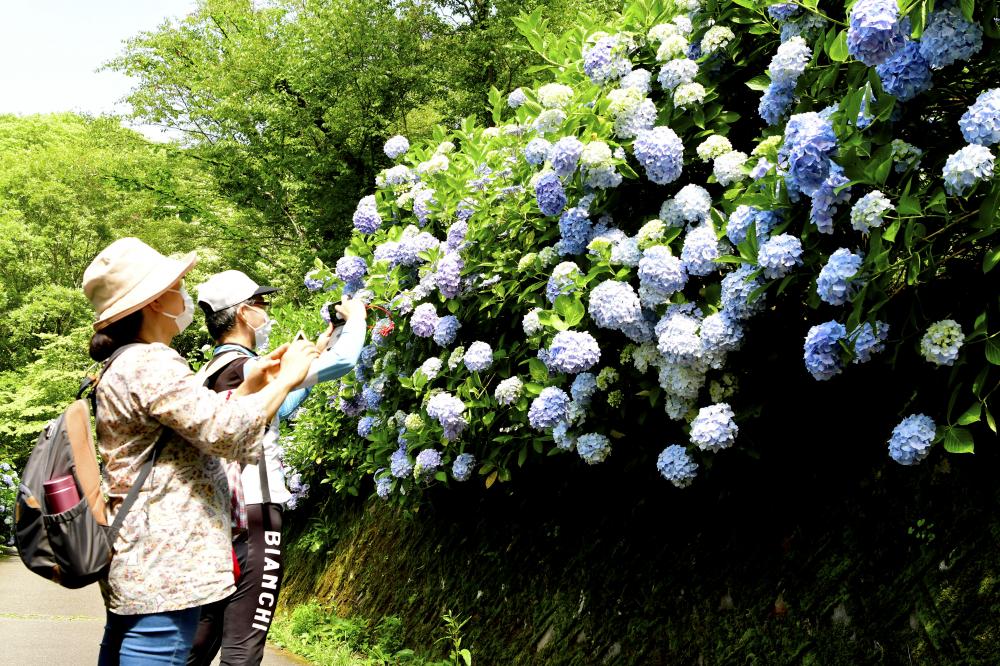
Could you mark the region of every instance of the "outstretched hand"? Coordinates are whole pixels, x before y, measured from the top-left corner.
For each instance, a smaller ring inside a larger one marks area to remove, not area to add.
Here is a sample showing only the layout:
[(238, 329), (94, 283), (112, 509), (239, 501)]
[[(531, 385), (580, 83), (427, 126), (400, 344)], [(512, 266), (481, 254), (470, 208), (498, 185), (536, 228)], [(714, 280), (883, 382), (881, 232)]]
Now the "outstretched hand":
[(247, 395), (258, 392), (277, 377), (280, 370), (281, 360), (285, 353), (289, 348), (289, 344), (287, 343), (278, 347), (269, 353), (251, 361), (247, 364), (243, 382), (236, 392), (237, 395)]

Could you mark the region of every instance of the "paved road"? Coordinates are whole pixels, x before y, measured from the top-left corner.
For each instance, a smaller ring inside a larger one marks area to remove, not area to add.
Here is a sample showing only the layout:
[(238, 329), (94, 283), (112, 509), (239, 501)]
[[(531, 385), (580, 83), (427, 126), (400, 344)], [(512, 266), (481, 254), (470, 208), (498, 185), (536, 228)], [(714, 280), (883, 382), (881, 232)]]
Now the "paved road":
[[(105, 611), (98, 586), (94, 585), (80, 590), (67, 590), (30, 572), (16, 557), (5, 557), (0, 550), (0, 666), (27, 666), (38, 665), (83, 666), (96, 664), (104, 625)], [(262, 666), (297, 666), (308, 663), (277, 649), (268, 647)]]

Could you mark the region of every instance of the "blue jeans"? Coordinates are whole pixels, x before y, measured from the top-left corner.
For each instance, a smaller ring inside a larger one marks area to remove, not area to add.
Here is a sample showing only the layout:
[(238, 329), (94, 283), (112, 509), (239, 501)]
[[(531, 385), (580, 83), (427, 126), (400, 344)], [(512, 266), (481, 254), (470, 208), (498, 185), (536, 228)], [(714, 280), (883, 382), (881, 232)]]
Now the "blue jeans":
[(176, 666), (184, 666), (193, 641), (200, 617), (200, 607), (153, 614), (129, 615), (119, 615), (109, 612), (102, 642), (98, 666), (144, 666), (150, 664)]

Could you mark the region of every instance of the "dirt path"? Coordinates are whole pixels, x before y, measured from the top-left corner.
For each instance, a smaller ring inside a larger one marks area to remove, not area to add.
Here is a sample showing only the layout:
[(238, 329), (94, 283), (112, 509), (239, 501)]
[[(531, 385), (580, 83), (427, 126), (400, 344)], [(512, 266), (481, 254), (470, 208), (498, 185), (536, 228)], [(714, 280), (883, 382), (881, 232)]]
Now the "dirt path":
[[(0, 666), (29, 666), (35, 664), (54, 664), (79, 665), (96, 664), (104, 625), (105, 611), (98, 587), (94, 585), (80, 590), (66, 590), (30, 572), (16, 557), (5, 557), (0, 550), (0, 653)], [(297, 666), (308, 663), (292, 655), (269, 647), (263, 661), (263, 666)]]

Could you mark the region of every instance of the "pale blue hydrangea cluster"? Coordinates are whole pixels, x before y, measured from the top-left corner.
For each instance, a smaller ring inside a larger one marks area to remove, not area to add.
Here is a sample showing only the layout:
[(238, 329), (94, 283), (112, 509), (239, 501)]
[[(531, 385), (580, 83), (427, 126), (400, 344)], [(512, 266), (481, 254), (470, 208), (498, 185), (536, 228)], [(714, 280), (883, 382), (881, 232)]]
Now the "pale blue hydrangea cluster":
[(423, 374), (426, 377), (431, 380), (437, 376), (441, 370), (443, 365), (441, 359), (437, 357), (432, 357), (425, 360), (421, 365), (419, 369)]
[[(391, 493), (392, 481), (391, 477), (386, 476), (383, 476), (375, 478), (375, 488), (377, 496), (383, 500), (388, 499)], [(381, 468), (376, 474), (377, 475), (382, 470)]]
[(314, 269), (305, 274), (304, 279), (304, 286), (311, 292), (321, 290), (325, 285), (325, 281), (317, 276), (319, 272), (319, 269)]
[(448, 347), (453, 343), (457, 336), (458, 330), (462, 327), (460, 322), (455, 315), (447, 315), (439, 317), (434, 327), (434, 331), (432, 336), (435, 343), (443, 347)]
[(829, 321), (811, 327), (806, 336), (804, 346), (804, 359), (806, 368), (815, 379), (822, 381), (830, 379), (842, 371), (841, 352), (840, 342), (846, 338), (847, 334), (846, 328), (837, 321)]
[(565, 420), (567, 416), (570, 398), (563, 390), (552, 386), (544, 388), (541, 392), (531, 403), (528, 414), (528, 419), (531, 426), (537, 430), (546, 430), (554, 427), (560, 422)]
[(522, 328), (527, 338), (533, 337), (542, 331), (542, 327), (538, 317), (538, 313), (541, 312), (541, 308), (534, 308), (524, 315), (522, 319)]
[(628, 43), (617, 35), (606, 35), (600, 37), (593, 46), (583, 52), (583, 67), (586, 74), (595, 84), (602, 85), (610, 81), (620, 79), (631, 71), (633, 66), (627, 55)]
[(982, 49), (982, 29), (978, 23), (972, 23), (966, 20), (959, 9), (954, 6), (934, 11), (930, 16), (919, 41), (922, 55), (933, 69), (939, 69), (950, 65), (955, 62), (968, 60)]
[(360, 200), (353, 215), (353, 224), (355, 228), (362, 233), (373, 233), (382, 225), (382, 219), (377, 210), (375, 195), (367, 195)]
[(352, 282), (356, 283), (362, 281), (367, 272), (367, 265), (363, 258), (355, 256), (346, 256), (339, 258), (336, 264), (336, 273), (337, 277), (345, 282)]
[(725, 275), (722, 280), (720, 297), (722, 310), (731, 316), (739, 320), (747, 319), (759, 311), (763, 306), (764, 298), (762, 294), (751, 302), (750, 297), (753, 292), (761, 287), (763, 283), (758, 276), (752, 277), (756, 271), (756, 267), (749, 264), (744, 264), (735, 270)]
[(588, 464), (596, 464), (604, 461), (610, 453), (610, 442), (606, 436), (596, 433), (588, 433), (578, 437), (576, 441), (576, 449), (581, 458)]
[(575, 279), (583, 274), (575, 262), (562, 262), (555, 267), (551, 276), (546, 286), (546, 298), (550, 303), (554, 303), (559, 295), (570, 293), (575, 290)]
[(1000, 142), (1000, 88), (994, 88), (981, 93), (976, 100), (960, 118), (959, 123), (963, 136), (968, 143), (983, 146), (990, 146)]
[(641, 131), (651, 129), (655, 124), (657, 112), (655, 105), (639, 88), (631, 87), (623, 87), (609, 93), (608, 98), (609, 104), (608, 109), (614, 120), (614, 132), (617, 137), (623, 139), (632, 139)]
[(657, 295), (659, 302), (664, 302), (675, 293), (683, 289), (687, 281), (687, 273), (680, 259), (672, 255), (669, 247), (661, 245), (654, 245), (644, 251), (638, 265), (638, 275), (640, 282), (640, 288), (653, 292)]
[(719, 269), (716, 261), (721, 255), (720, 245), (715, 231), (710, 224), (706, 222), (688, 231), (685, 237), (682, 247), (680, 259), (684, 270), (688, 275), (699, 276), (706, 276)]
[(917, 42), (909, 41), (900, 49), (882, 63), (876, 67), (876, 71), (886, 92), (894, 96), (901, 101), (909, 101), (921, 93), (931, 88), (933, 82), (930, 66), (922, 54), (920, 46)]
[(927, 361), (939, 366), (952, 366), (958, 357), (959, 351), (964, 342), (965, 337), (960, 324), (951, 319), (945, 319), (932, 324), (921, 339), (920, 348), (921, 353)]
[(539, 209), (543, 215), (550, 216), (558, 215), (563, 209), (567, 202), (566, 192), (558, 176), (553, 172), (548, 172), (541, 175), (535, 183), (535, 195)]
[(515, 403), (521, 397), (523, 390), (523, 382), (519, 377), (514, 376), (502, 380), (497, 386), (494, 392), (494, 396), (498, 403), (505, 406)]
[(725, 187), (743, 180), (747, 177), (748, 173), (744, 166), (750, 157), (741, 151), (731, 151), (716, 158), (713, 163), (713, 174), (719, 184)]
[(360, 437), (368, 437), (374, 429), (378, 423), (377, 418), (372, 416), (363, 416), (359, 421), (357, 427), (357, 432)]
[(404, 231), (399, 243), (396, 259), (400, 265), (409, 266), (416, 266), (426, 260), (419, 255), (424, 252), (429, 252), (439, 247), (440, 243), (433, 235), (425, 231), (418, 231), (417, 227), (410, 225)]
[(551, 371), (574, 374), (588, 370), (599, 362), (601, 354), (599, 344), (589, 332), (567, 331), (559, 331), (554, 337), (549, 347), (546, 365)]
[(715, 452), (732, 446), (738, 433), (738, 426), (734, 420), (735, 414), (728, 403), (720, 403), (701, 408), (691, 424), (690, 437), (691, 441), (701, 449)]
[(436, 271), (434, 281), (440, 292), (446, 298), (454, 298), (458, 296), (460, 292), (461, 282), (461, 273), (464, 268), (464, 262), (458, 252), (448, 252), (438, 262)]
[(680, 58), (668, 61), (661, 69), (658, 76), (658, 81), (663, 88), (668, 91), (672, 91), (681, 85), (693, 82), (698, 73), (698, 64), (694, 61), (687, 58)]
[(800, 8), (798, 5), (791, 3), (778, 3), (768, 6), (767, 10), (770, 17), (779, 22), (783, 22), (787, 21), (793, 17), (799, 12)]
[(408, 478), (412, 473), (413, 469), (413, 465), (404, 446), (400, 446), (390, 457), (390, 471), (392, 475), (397, 478)]
[(548, 154), (552, 147), (552, 143), (542, 137), (537, 137), (530, 140), (523, 150), (524, 158), (529, 164), (538, 166), (544, 163), (548, 158)]
[(447, 442), (457, 440), (468, 424), (463, 415), (466, 406), (460, 399), (446, 392), (441, 392), (433, 395), (428, 402), (426, 409), (429, 416), (440, 424), (444, 431), (444, 437)]
[(567, 116), (565, 112), (560, 109), (547, 109), (539, 114), (535, 120), (533, 127), (539, 134), (549, 134), (556, 131), (565, 123)]
[(709, 218), (712, 205), (712, 198), (706, 189), (698, 185), (690, 184), (681, 188), (674, 197), (673, 204), (677, 212), (684, 221), (695, 223), (699, 223)]
[(566, 421), (562, 421), (554, 427), (551, 432), (553, 441), (560, 450), (569, 451), (573, 450), (576, 445), (576, 439), (575, 435), (569, 432), (569, 425)]
[(817, 37), (826, 29), (826, 20), (820, 16), (811, 12), (806, 12), (792, 20), (788, 20), (782, 24), (780, 34), (780, 40), (784, 42), (796, 36), (801, 36), (812, 42)]
[(439, 318), (433, 304), (427, 303), (423, 303), (415, 308), (411, 317), (410, 322), (411, 328), (414, 334), (420, 337), (431, 337), (434, 333)]
[(780, 45), (769, 66), (770, 83), (759, 104), (758, 111), (762, 118), (770, 125), (776, 125), (784, 115), (792, 101), (797, 80), (803, 73), (812, 56), (811, 50), (803, 38), (798, 36), (786, 40)]
[(945, 183), (945, 189), (949, 194), (962, 196), (974, 187), (978, 182), (992, 178), (995, 165), (995, 157), (988, 147), (973, 144), (965, 146), (948, 157), (943, 170), (943, 176)]
[(476, 465), (476, 460), (474, 455), (470, 453), (461, 453), (454, 460), (452, 466), (452, 475), (455, 480), (461, 482), (468, 481), (471, 477)]
[(566, 136), (558, 140), (551, 148), (548, 154), (548, 159), (555, 173), (562, 178), (566, 178), (572, 175), (575, 171), (584, 145), (574, 136)]
[(410, 146), (408, 139), (405, 136), (397, 135), (388, 139), (384, 145), (384, 153), (391, 159), (396, 159), (404, 154), (409, 150)]
[(679, 445), (670, 445), (659, 454), (657, 460), (657, 468), (661, 475), (675, 486), (679, 488), (689, 487), (696, 476), (698, 467), (684, 447)]
[(419, 188), (414, 192), (413, 201), (413, 211), (418, 220), (419, 224), (422, 226), (426, 225), (432, 214), (431, 204), (437, 203), (434, 197), (435, 193), (433, 189), (425, 188)]
[(817, 280), (817, 293), (821, 300), (832, 305), (842, 305), (852, 298), (862, 284), (857, 277), (863, 263), (863, 257), (861, 253), (856, 254), (845, 248), (840, 248), (831, 254), (827, 262), (820, 271)]
[(905, 32), (899, 20), (899, 10), (896, 0), (858, 0), (851, 9), (847, 34), (847, 44), (849, 54), (869, 67), (877, 66), (886, 60), (904, 45), (906, 38)]
[(589, 372), (582, 372), (575, 377), (571, 387), (571, 394), (573, 402), (581, 406), (585, 406), (589, 405), (593, 396), (598, 389), (597, 380), (594, 374)]
[(405, 165), (398, 165), (383, 171), (380, 175), (386, 185), (393, 186), (398, 186), (405, 185), (412, 182), (415, 178), (413, 172)]
[(562, 255), (577, 255), (585, 251), (593, 233), (593, 224), (589, 218), (587, 209), (577, 207), (572, 207), (561, 214), (559, 222), (560, 240), (556, 246), (556, 251)]
[(702, 143), (697, 146), (696, 153), (701, 161), (706, 161), (714, 159), (733, 150), (732, 144), (727, 137), (717, 134), (712, 134), (705, 139)]
[(699, 335), (701, 312), (682, 306), (670, 306), (665, 313), (655, 325), (654, 332), (657, 339), (657, 347), (666, 362), (686, 366), (694, 366), (702, 360), (702, 344)]
[(851, 181), (843, 173), (842, 168), (831, 162), (831, 169), (828, 176), (814, 193), (811, 198), (810, 220), (814, 223), (820, 233), (833, 234), (833, 218), (839, 205), (849, 202), (851, 195), (850, 187), (843, 187)]
[(786, 276), (793, 268), (802, 264), (802, 245), (800, 239), (789, 234), (780, 234), (770, 238), (760, 246), (758, 253), (758, 264), (763, 270), (764, 276), (769, 279), (777, 279)]
[(516, 109), (523, 105), (527, 100), (525, 92), (519, 87), (514, 90), (508, 95), (507, 102), (509, 108)]
[(633, 70), (620, 79), (619, 85), (623, 89), (633, 88), (639, 91), (644, 95), (650, 92), (652, 75), (649, 70), (642, 68), (633, 69)]
[(851, 212), (851, 222), (854, 229), (863, 233), (869, 233), (871, 228), (880, 228), (884, 223), (884, 214), (895, 209), (890, 201), (880, 190), (873, 190), (862, 197), (853, 205)]
[(616, 169), (614, 159), (624, 160), (624, 154), (618, 155), (622, 150), (619, 146), (614, 155), (607, 144), (601, 141), (590, 141), (585, 147), (581, 155), (581, 165), (585, 173), (584, 180), (586, 187), (594, 189), (609, 189), (617, 187), (622, 181), (622, 175)]
[(424, 449), (417, 454), (414, 469), (414, 477), (418, 479), (428, 479), (439, 469), (442, 463), (442, 457), (440, 452), (435, 449)]
[(721, 369), (727, 353), (738, 350), (742, 343), (744, 332), (739, 320), (723, 310), (709, 315), (701, 323), (700, 335), (702, 346), (702, 354), (712, 367)]
[(936, 427), (934, 421), (929, 417), (923, 414), (914, 414), (904, 418), (893, 430), (888, 445), (890, 458), (903, 465), (912, 465), (920, 462), (928, 456), (936, 434)]
[(481, 341), (477, 341), (470, 344), (465, 353), (464, 360), (464, 364), (468, 370), (477, 372), (489, 369), (492, 365), (493, 361), (493, 352), (491, 347), (488, 343)]
[(853, 342), (854, 357), (853, 362), (857, 364), (868, 362), (873, 354), (883, 352), (889, 329), (888, 324), (882, 321), (877, 321), (873, 323), (866, 322), (859, 326), (850, 336)]
[(773, 211), (761, 210), (755, 207), (746, 205), (740, 205), (730, 215), (726, 227), (726, 235), (733, 244), (739, 245), (747, 239), (751, 225), (755, 225), (756, 233), (756, 238), (758, 245), (766, 239), (779, 220), (777, 213)]
[(675, 180), (680, 176), (683, 166), (683, 145), (681, 140), (673, 130), (668, 127), (661, 126), (640, 132), (633, 144), (634, 155), (645, 171), (648, 179), (652, 182), (658, 184), (666, 184)]
[(830, 120), (814, 112), (792, 115), (785, 127), (784, 142), (779, 153), (779, 161), (788, 166), (785, 180), (790, 193), (800, 191), (810, 196), (820, 187), (829, 175), (832, 163), (830, 158), (837, 148), (837, 139)]

